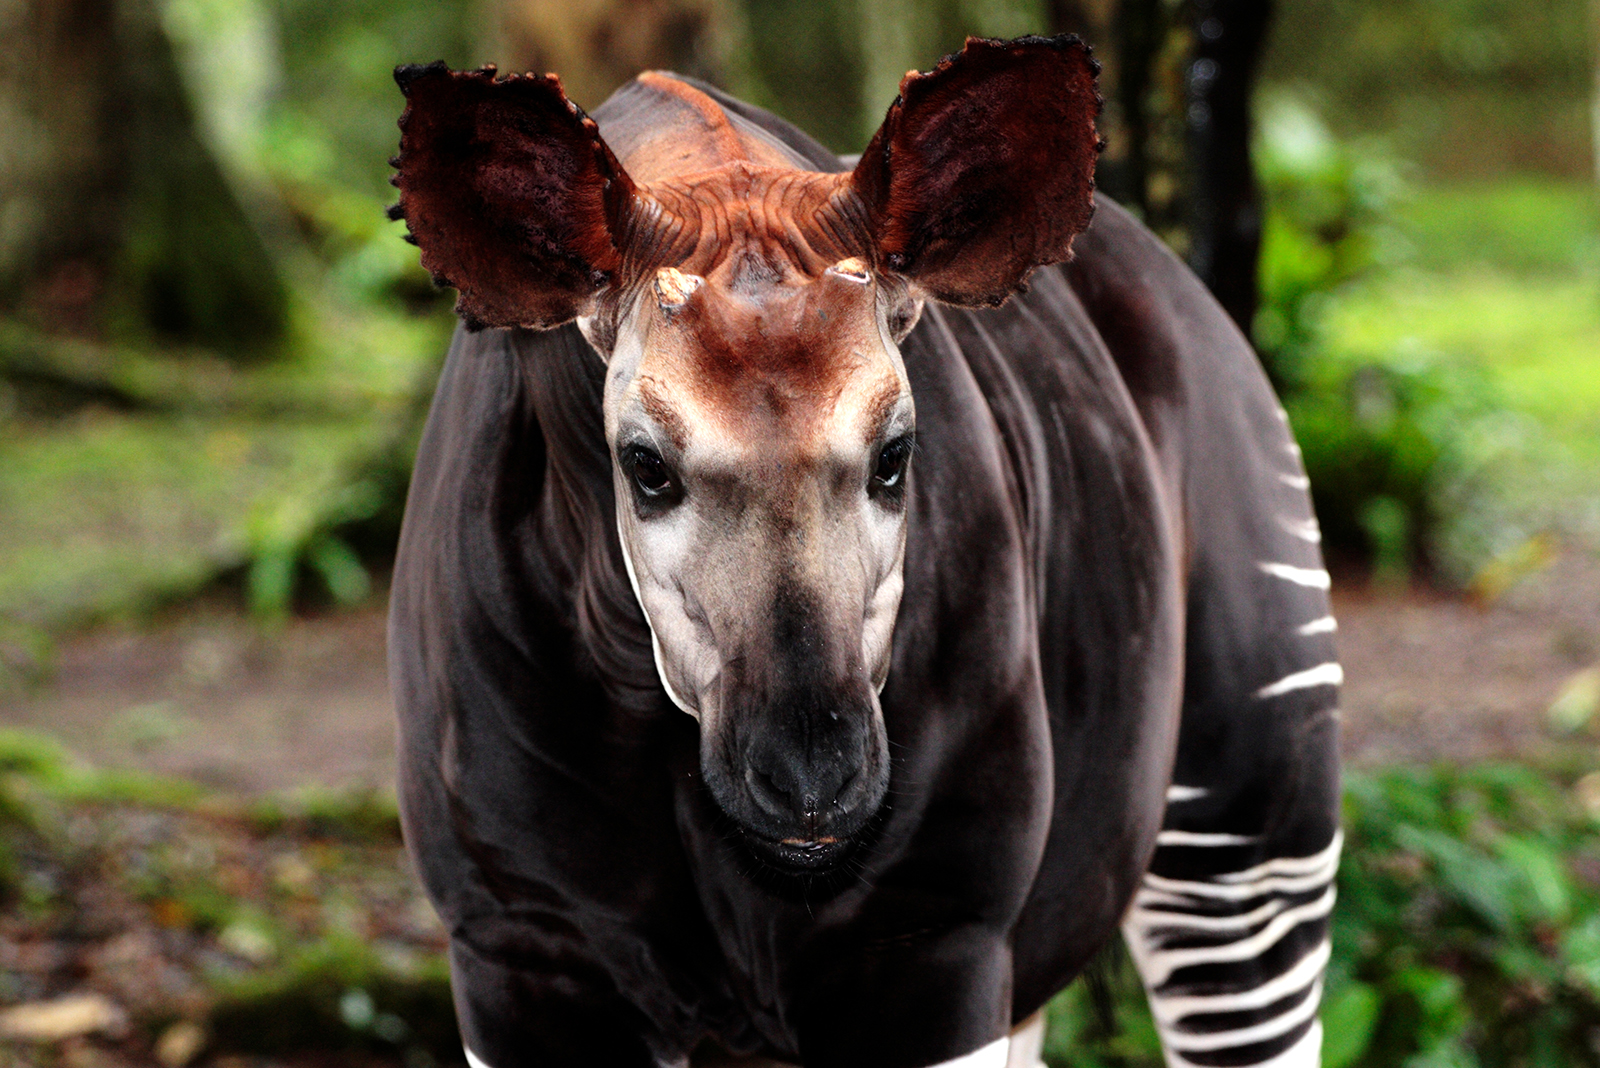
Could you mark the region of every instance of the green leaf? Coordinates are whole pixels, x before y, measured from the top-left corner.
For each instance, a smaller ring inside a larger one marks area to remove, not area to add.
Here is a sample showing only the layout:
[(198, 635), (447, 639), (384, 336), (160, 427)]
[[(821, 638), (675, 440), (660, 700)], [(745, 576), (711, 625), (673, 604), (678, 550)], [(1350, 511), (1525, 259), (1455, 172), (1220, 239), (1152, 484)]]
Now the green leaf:
[(332, 535), (328, 535), (315, 542), (309, 553), (309, 562), (323, 580), (329, 592), (338, 603), (346, 605), (356, 604), (366, 599), (371, 591), (370, 577), (355, 551), (344, 540)]
[(1321, 1014), (1324, 1031), (1322, 1056), (1324, 1068), (1343, 1068), (1356, 1062), (1368, 1050), (1381, 1010), (1381, 1001), (1378, 991), (1367, 983), (1351, 983), (1324, 1004)]

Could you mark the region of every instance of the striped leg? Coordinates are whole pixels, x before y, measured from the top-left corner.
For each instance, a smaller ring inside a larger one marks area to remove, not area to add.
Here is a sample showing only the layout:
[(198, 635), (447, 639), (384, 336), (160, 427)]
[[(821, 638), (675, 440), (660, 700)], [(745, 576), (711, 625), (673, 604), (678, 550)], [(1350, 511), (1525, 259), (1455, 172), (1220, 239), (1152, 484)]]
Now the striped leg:
[[(1274, 858), (1241, 870), (1216, 872), (1206, 877), (1174, 878), (1148, 873), (1125, 919), (1123, 933), (1146, 988), (1169, 1068), (1248, 1065), (1257, 1068), (1316, 1068), (1320, 1060), (1321, 1028), (1317, 1016), (1323, 972), (1329, 957), (1328, 921), (1342, 836), (1336, 831), (1326, 848), (1306, 856)], [(1236, 849), (1232, 843), (1205, 844), (1196, 835), (1161, 843), (1161, 850)]]
[[(1309, 508), (1302, 471), (1283, 472), (1268, 456), (1253, 499), (1267, 504), (1264, 515), (1246, 507), (1205, 516), (1217, 540), (1202, 545), (1192, 572), (1184, 705), (1174, 777), (1154, 859), (1124, 919), (1123, 934), (1146, 990), (1170, 1068), (1318, 1068), (1322, 1030), (1317, 1015), (1329, 950), (1329, 923), (1339, 856), (1337, 691), (1344, 678), (1331, 642), (1336, 626), (1326, 600), (1330, 582), (1319, 555), (1320, 532)], [(1292, 441), (1281, 447), (1297, 458)]]

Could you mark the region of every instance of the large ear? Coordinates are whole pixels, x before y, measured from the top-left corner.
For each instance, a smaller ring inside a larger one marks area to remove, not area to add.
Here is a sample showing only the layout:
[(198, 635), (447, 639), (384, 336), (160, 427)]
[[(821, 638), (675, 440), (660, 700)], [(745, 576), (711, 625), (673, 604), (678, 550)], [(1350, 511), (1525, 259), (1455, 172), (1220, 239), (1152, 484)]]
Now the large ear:
[(408, 103), (399, 121), (402, 137), (392, 182), (401, 192), (390, 217), (404, 219), (434, 281), (459, 289), (458, 311), (469, 327), (500, 326), (552, 327), (575, 318), (612, 279), (622, 263), (617, 241), (634, 206), (634, 185), (599, 136), (595, 123), (566, 99), (557, 76), (522, 75), (496, 80), (494, 67), (454, 73), (442, 63), (398, 68), (394, 75)]
[(1092, 213), (1093, 170), (1101, 144), (1095, 125), (1101, 102), (1095, 82), (1100, 66), (1076, 36), (999, 41), (969, 38), (962, 53), (948, 57), (929, 73), (911, 72), (852, 176), (853, 186), (866, 205), (880, 266), (907, 277), (936, 300), (959, 305), (998, 305), (1020, 286), (1035, 266), (1068, 259), (1073, 237), (1087, 227)]

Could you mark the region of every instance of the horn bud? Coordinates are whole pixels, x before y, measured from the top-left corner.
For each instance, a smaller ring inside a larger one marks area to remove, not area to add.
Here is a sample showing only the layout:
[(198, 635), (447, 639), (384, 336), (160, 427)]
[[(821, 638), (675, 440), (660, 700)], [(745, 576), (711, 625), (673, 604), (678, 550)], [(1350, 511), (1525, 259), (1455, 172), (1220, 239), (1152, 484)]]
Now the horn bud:
[(694, 294), (704, 283), (704, 279), (697, 275), (684, 272), (672, 267), (666, 267), (657, 271), (654, 283), (654, 289), (658, 303), (664, 312), (672, 312), (682, 309)]
[(857, 284), (866, 284), (871, 281), (871, 275), (869, 267), (866, 261), (859, 257), (852, 256), (839, 261), (827, 268), (825, 273), (836, 276)]

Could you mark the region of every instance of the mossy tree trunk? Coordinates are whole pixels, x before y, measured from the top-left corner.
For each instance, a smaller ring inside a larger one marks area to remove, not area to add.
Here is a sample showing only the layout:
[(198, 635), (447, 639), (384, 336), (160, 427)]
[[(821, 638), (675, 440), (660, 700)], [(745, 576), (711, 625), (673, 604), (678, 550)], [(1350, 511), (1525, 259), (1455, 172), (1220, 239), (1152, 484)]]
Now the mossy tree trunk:
[(47, 332), (151, 344), (199, 345), (236, 356), (269, 353), (285, 331), (287, 291), (276, 264), (201, 139), (172, 52), (150, 0), (18, 0), (0, 14), (0, 31), (8, 42), (0, 57), (0, 243), (0, 311)]

